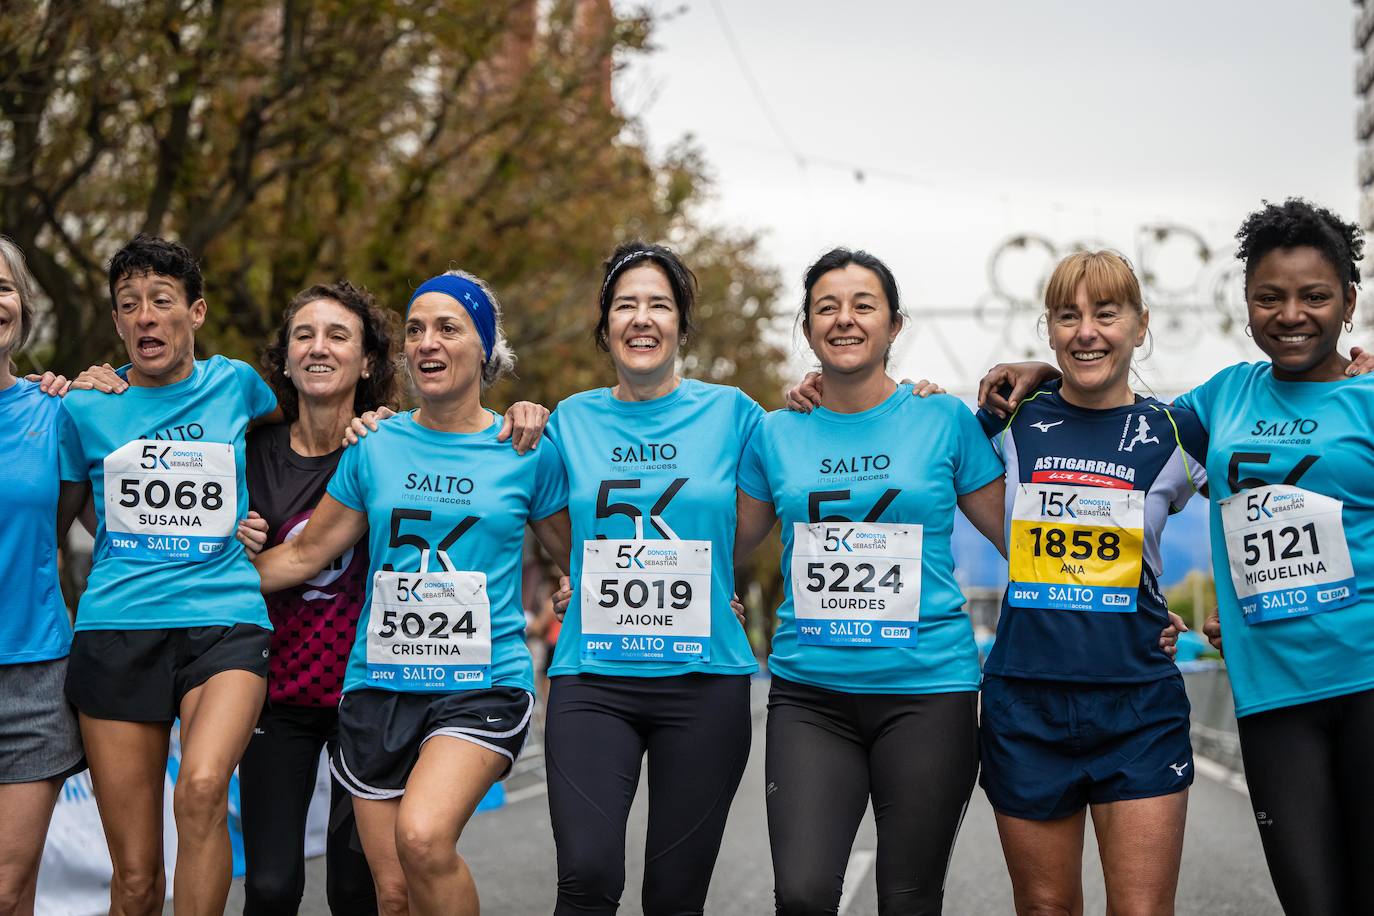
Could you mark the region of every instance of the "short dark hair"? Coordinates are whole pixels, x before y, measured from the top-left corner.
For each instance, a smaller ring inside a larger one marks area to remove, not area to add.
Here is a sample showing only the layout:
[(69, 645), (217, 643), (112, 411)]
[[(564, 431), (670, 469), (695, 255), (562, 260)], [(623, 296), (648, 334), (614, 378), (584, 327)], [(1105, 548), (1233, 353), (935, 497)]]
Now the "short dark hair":
[(336, 301), (359, 319), (364, 332), (363, 353), (371, 362), (369, 377), (360, 379), (355, 389), (354, 406), (355, 416), (383, 405), (394, 407), (397, 403), (396, 363), (392, 353), (391, 314), (378, 307), (375, 297), (365, 288), (355, 286), (346, 279), (329, 284), (316, 284), (298, 293), (288, 305), (273, 342), (265, 349), (262, 361), (268, 375), (268, 383), (273, 390), (287, 422), (294, 422), (299, 416), (298, 390), (285, 373), (291, 323), (298, 312), (309, 303), (326, 299)]
[(203, 297), (203, 277), (198, 263), (189, 250), (179, 243), (146, 234), (140, 233), (115, 253), (107, 265), (108, 283), (112, 308), (115, 304), (115, 287), (120, 280), (144, 273), (153, 273), (180, 281), (186, 293), (188, 306)]
[(837, 247), (825, 253), (807, 268), (804, 280), (804, 294), (801, 309), (801, 320), (804, 331), (809, 332), (809, 316), (810, 298), (814, 287), (821, 277), (830, 271), (842, 269), (852, 263), (868, 269), (877, 276), (889, 304), (891, 320), (894, 324), (900, 322), (905, 315), (901, 310), (898, 286), (893, 273), (883, 261), (865, 250), (854, 250), (842, 247)]
[(655, 264), (665, 272), (672, 290), (679, 316), (679, 331), (682, 336), (689, 337), (694, 330), (692, 316), (698, 287), (697, 278), (674, 251), (663, 245), (646, 243), (640, 240), (631, 240), (619, 245), (603, 265), (603, 281), (599, 298), (600, 318), (593, 332), (596, 344), (602, 351), (608, 351), (609, 313), (616, 281), (627, 270), (647, 262)]
[(1334, 268), (1344, 287), (1360, 282), (1359, 262), (1363, 255), (1363, 231), (1358, 225), (1342, 221), (1334, 212), (1297, 197), (1289, 197), (1281, 205), (1264, 201), (1262, 207), (1248, 215), (1235, 235), (1239, 245), (1235, 256), (1243, 262), (1247, 287), (1256, 268), (1265, 255), (1276, 249), (1315, 247)]

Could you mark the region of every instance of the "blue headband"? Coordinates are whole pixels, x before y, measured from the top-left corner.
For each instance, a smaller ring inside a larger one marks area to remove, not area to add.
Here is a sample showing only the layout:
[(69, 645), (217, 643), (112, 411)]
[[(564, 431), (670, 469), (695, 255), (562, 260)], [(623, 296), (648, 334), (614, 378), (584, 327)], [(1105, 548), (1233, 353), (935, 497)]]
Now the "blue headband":
[(466, 310), (477, 330), (487, 360), (491, 359), (496, 337), (496, 322), (495, 311), (489, 298), (478, 285), (469, 279), (449, 274), (432, 277), (420, 285), (412, 295), (407, 305), (406, 313), (407, 318), (415, 300), (426, 293), (435, 292), (444, 294), (451, 298)]

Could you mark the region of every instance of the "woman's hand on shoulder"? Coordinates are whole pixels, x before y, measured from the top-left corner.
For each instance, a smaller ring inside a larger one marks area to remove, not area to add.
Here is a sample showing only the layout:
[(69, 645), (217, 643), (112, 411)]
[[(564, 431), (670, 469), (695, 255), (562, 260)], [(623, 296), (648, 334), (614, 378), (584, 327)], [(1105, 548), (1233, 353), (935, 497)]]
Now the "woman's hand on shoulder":
[[(1005, 419), (1014, 411), (1024, 397), (1040, 385), (1059, 376), (1058, 370), (1042, 362), (1031, 361), (1015, 363), (1000, 363), (992, 367), (980, 381), (978, 391), (978, 405)], [(1007, 387), (1011, 391), (1005, 395), (1001, 393)]]
[(1366, 374), (1374, 369), (1374, 353), (1357, 346), (1351, 348), (1351, 363), (1344, 372), (1348, 376), (1356, 376)]
[(784, 393), (784, 399), (788, 409), (795, 412), (810, 413), (812, 409), (821, 405), (823, 386), (821, 374), (815, 370), (807, 373), (797, 385), (788, 389)]
[(540, 404), (521, 400), (511, 405), (505, 413), (502, 426), (497, 436), (497, 441), (505, 442), (508, 437), (518, 454), (523, 454), (535, 447), (540, 440), (551, 412)]
[(38, 383), (42, 393), (54, 397), (63, 397), (71, 387), (71, 382), (61, 375), (46, 370), (43, 374), (33, 373), (25, 376), (26, 381)]
[(56, 396), (64, 396), (72, 389), (90, 390), (94, 389), (109, 394), (120, 394), (128, 389), (129, 383), (116, 372), (109, 363), (94, 365), (83, 371), (74, 379), (69, 381), (63, 376), (47, 371), (41, 376), (31, 375), (26, 378), (32, 381), (37, 381), (44, 393)]
[(379, 428), (378, 422), (393, 417), (397, 413), (383, 404), (374, 411), (366, 411), (360, 417), (356, 417), (351, 420), (342, 440), (342, 444), (345, 448), (355, 445), (371, 431), (375, 431)]

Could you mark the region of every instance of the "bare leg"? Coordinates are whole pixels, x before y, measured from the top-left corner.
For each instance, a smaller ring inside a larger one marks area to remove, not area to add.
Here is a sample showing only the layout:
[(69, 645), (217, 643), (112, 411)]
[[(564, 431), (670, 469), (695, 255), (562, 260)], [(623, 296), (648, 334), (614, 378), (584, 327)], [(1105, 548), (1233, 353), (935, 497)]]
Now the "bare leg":
[(396, 846), (407, 884), (412, 912), (417, 916), (477, 916), (479, 909), (477, 890), (469, 868), (455, 848), (462, 831), (484, 795), (508, 763), (504, 756), (462, 739), (440, 735), (425, 741), (418, 762), (407, 780), (406, 793), (401, 802), (396, 825)]
[(1091, 810), (1103, 866), (1109, 916), (1131, 916), (1135, 914), (1173, 914), (1183, 845), (1188, 792), (1184, 790), (1170, 795), (1093, 805)]
[(388, 800), (371, 800), (353, 796), (353, 807), (361, 841), (373, 878), (380, 916), (406, 916), (409, 912), (408, 896), (405, 876), (396, 850), (396, 824), (401, 802), (399, 798)]
[(170, 723), (149, 723), (99, 719), (80, 714), (79, 720), (93, 787), (111, 857), (113, 869), (110, 916), (153, 916), (161, 913), (165, 894), (165, 878), (163, 858), (163, 801)]
[(40, 781), (0, 785), (0, 916), (29, 916), (33, 913), (39, 865), (50, 820), (62, 783), (59, 778)]
[(178, 834), (178, 856), (174, 879), (173, 907), (178, 916), (222, 916), (232, 877), (232, 856), (227, 823), (228, 788), (231, 775), (246, 747), (265, 699), (266, 679), (243, 669), (220, 672), (186, 694), (181, 703), (181, 762), (174, 793), (174, 809)]
[(996, 820), (1013, 888), (1016, 912), (1021, 916), (1081, 916), (1084, 910), (1081, 879), (1085, 810), (1063, 818), (1041, 822), (997, 813)]

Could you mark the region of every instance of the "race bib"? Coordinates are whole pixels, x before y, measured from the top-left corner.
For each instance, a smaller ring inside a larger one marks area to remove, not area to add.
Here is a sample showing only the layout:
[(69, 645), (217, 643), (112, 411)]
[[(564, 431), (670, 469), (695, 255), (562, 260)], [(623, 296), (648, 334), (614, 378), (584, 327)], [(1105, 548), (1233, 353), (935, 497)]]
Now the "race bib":
[(1142, 567), (1145, 492), (1102, 487), (1032, 483), (1019, 485), (1015, 498), (1009, 548), (1008, 603), (1012, 606), (1045, 609), (1108, 612), (1135, 612)]
[(137, 439), (126, 444), (104, 459), (104, 517), (110, 552), (116, 556), (179, 562), (202, 562), (219, 554), (232, 542), (238, 522), (237, 492), (238, 484), (233, 446), (226, 443)]
[(584, 540), (580, 601), (583, 635), (581, 657), (586, 660), (645, 661), (709, 661), (711, 628), (711, 542), (702, 540), (633, 540)]
[(800, 644), (811, 645), (865, 647), (910, 646), (916, 645), (921, 577), (922, 526), (918, 525), (845, 522), (825, 522), (813, 524), (795, 523), (792, 553), (792, 594)]
[(1230, 571), (1245, 623), (1252, 624), (1326, 612), (1351, 605), (1358, 601), (1358, 588), (1343, 527), (1341, 501), (1292, 486), (1272, 484), (1235, 494), (1219, 502)]
[(367, 678), (370, 685), (399, 690), (423, 691), (476, 689), (489, 686), (492, 645), (489, 598), (485, 573), (457, 571), (407, 573), (379, 571), (374, 574), (366, 643)]

